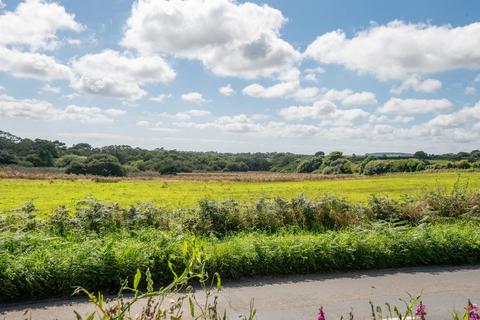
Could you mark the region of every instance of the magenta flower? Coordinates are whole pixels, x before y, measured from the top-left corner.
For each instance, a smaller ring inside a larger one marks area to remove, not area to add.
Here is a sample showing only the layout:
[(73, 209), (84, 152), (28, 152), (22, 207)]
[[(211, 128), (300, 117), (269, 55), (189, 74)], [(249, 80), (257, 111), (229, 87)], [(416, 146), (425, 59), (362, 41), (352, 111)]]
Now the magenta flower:
[(323, 308), (322, 306), (319, 310), (318, 317), (317, 315), (317, 320), (326, 320), (325, 315), (323, 309)]
[(465, 308), (468, 313), (469, 317), (468, 319), (471, 320), (480, 320), (480, 307), (475, 304), (470, 304), (466, 307)]
[(416, 308), (416, 316), (420, 317), (421, 320), (425, 320), (426, 318), (426, 305), (424, 305), (421, 301), (420, 303)]

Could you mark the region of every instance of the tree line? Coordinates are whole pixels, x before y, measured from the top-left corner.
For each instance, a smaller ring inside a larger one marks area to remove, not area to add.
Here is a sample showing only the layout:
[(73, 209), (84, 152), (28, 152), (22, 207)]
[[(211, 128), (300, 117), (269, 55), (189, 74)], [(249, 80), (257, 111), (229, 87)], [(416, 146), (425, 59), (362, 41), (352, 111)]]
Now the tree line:
[[(242, 172), (247, 171), (261, 171), (336, 174), (352, 174), (356, 173), (370, 175), (391, 172), (406, 172), (419, 171), (427, 169), (466, 169), (480, 167), (480, 151), (464, 152), (434, 155), (419, 151), (410, 157), (401, 157), (394, 159), (383, 156), (359, 156), (355, 154), (348, 156), (337, 150), (326, 155), (323, 151), (318, 151), (313, 155), (297, 154), (286, 152), (244, 153), (196, 152), (188, 151), (166, 150), (162, 148), (151, 150), (125, 145), (112, 145), (96, 148), (87, 143), (80, 143), (70, 146), (58, 140), (53, 141), (41, 139), (20, 138), (8, 132), (0, 131), (0, 165), (15, 165), (25, 167), (53, 167), (64, 168), (66, 173), (77, 174), (89, 174), (105, 176), (124, 176), (130, 173), (146, 171), (154, 171), (163, 174), (173, 174), (185, 172), (204, 171)], [(434, 160), (443, 160), (438, 162)]]

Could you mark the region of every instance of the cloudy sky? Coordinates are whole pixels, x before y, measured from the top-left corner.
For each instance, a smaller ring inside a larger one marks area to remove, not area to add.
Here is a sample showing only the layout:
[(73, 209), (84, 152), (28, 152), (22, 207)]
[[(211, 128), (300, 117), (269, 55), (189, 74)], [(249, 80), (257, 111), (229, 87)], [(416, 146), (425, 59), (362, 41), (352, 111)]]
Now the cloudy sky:
[(337, 150), (352, 153), (383, 151), (413, 152), (420, 149), (436, 153), (478, 149), (480, 145), (480, 1), (456, 1), (312, 0), (293, 1), (165, 0), (84, 0), (80, 1), (0, 0), (0, 129), (20, 136), (58, 139), (69, 143), (88, 142), (94, 145), (125, 144), (150, 148), (160, 147), (183, 150), (250, 151), (289, 151), (303, 153)]

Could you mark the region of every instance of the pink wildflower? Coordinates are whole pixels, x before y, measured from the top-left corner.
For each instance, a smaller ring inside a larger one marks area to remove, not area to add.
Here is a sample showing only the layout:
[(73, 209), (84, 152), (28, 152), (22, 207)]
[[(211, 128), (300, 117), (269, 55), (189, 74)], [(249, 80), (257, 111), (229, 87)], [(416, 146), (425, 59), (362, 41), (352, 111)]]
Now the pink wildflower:
[(318, 317), (317, 315), (317, 320), (326, 320), (325, 315), (323, 309), (323, 308), (322, 306), (319, 310)]
[(466, 307), (465, 308), (468, 313), (469, 319), (470, 320), (480, 320), (480, 307), (475, 304), (470, 304)]
[(420, 303), (416, 308), (416, 316), (420, 317), (421, 320), (425, 320), (426, 318), (426, 305), (424, 305), (421, 301)]

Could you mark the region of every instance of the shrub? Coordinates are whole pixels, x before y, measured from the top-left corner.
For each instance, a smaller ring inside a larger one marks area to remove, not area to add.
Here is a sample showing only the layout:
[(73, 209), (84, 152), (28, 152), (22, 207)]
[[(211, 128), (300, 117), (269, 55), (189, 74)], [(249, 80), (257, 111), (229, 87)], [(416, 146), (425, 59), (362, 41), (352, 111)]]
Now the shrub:
[(316, 170), (321, 166), (322, 162), (322, 158), (318, 157), (311, 157), (313, 158), (308, 158), (302, 161), (297, 167), (296, 172), (301, 173), (310, 173)]
[(0, 150), (0, 164), (16, 164), (18, 161), (17, 157), (13, 154), (5, 150)]
[(372, 160), (365, 164), (363, 171), (363, 174), (368, 175), (372, 175), (381, 174), (385, 173), (390, 172), (391, 168), (390, 167), (390, 163), (389, 161), (381, 160)]
[(71, 163), (75, 162), (80, 163), (84, 163), (87, 158), (88, 157), (83, 156), (79, 156), (74, 154), (67, 154), (57, 159), (54, 164), (56, 168), (57, 167), (68, 167)]
[(86, 159), (85, 164), (85, 169), (86, 173), (95, 175), (106, 176), (125, 176), (125, 171), (116, 157), (108, 154), (94, 154)]
[[(324, 167), (322, 173), (325, 174), (351, 174), (353, 173), (354, 165), (350, 160), (343, 158), (339, 158), (330, 162), (329, 165), (328, 165)], [(325, 165), (325, 160), (324, 163)]]
[(84, 162), (76, 161), (72, 161), (66, 168), (65, 173), (70, 174), (78, 174), (76, 175), (83, 174), (87, 174), (87, 171), (86, 166)]

